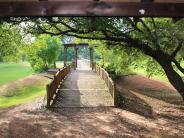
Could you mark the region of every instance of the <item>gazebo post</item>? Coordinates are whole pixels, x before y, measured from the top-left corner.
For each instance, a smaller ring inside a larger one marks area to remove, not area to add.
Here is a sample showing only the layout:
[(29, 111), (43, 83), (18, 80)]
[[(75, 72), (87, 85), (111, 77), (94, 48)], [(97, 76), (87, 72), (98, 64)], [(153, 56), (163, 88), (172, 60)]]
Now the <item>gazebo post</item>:
[(78, 49), (75, 45), (75, 66), (77, 69), (77, 59), (78, 53)]
[(92, 69), (93, 71), (93, 48), (90, 48), (90, 66)]
[(67, 48), (68, 47), (64, 46), (64, 66), (68, 65), (67, 64)]

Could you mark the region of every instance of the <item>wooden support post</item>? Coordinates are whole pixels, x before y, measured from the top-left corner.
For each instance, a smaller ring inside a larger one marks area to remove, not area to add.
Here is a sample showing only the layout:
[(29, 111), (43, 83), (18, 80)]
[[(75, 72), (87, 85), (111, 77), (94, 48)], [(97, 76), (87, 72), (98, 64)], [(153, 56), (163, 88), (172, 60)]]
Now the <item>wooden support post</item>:
[(76, 70), (75, 55), (75, 47), (73, 47), (73, 54), (72, 65), (74, 70)]
[(77, 53), (78, 49), (78, 48), (75, 47), (75, 68), (77, 68), (77, 63), (78, 51)]
[(50, 96), (49, 89), (49, 85), (50, 84), (46, 85), (46, 90), (47, 94), (46, 92), (47, 99), (47, 103), (46, 107), (49, 108), (50, 106)]
[(64, 46), (64, 66), (68, 65), (67, 64), (67, 48), (68, 47)]
[(113, 87), (113, 92), (114, 104), (116, 107), (117, 103), (117, 99), (116, 101), (117, 97), (116, 86), (115, 81)]
[[(122, 16), (129, 17), (127, 16), (134, 17), (183, 17), (184, 15), (184, 7), (183, 9), (184, 4), (183, 0), (156, 0), (162, 2), (149, 2), (153, 0), (142, 0), (142, 2), (139, 1), (141, 0), (132, 0), (136, 2), (134, 2), (126, 0), (110, 0), (106, 1), (94, 0), (57, 0), (39, 1), (39, 2), (35, 0), (23, 1), (16, 1), (4, 0), (4, 2), (1, 2), (0, 7), (0, 14), (1, 18), (5, 17), (9, 17), (16, 16), (16, 17), (23, 16), (46, 16), (44, 17), (51, 16), (85, 16), (119, 16), (124, 17)], [(110, 10), (111, 12), (108, 11)]]
[(73, 59), (72, 64), (72, 66), (74, 70), (76, 70), (75, 61)]
[(93, 71), (93, 48), (90, 48), (90, 66), (92, 69)]

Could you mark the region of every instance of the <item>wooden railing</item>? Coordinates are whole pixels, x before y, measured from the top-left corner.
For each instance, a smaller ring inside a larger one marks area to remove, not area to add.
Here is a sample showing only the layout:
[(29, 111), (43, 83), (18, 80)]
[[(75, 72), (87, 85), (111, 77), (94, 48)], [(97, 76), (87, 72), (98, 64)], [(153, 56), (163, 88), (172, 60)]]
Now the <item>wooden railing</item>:
[(109, 75), (105, 69), (104, 69), (98, 65), (94, 63), (93, 62), (93, 67), (95, 71), (105, 82), (112, 97), (114, 101), (114, 106), (116, 103), (116, 86), (112, 79), (111, 79)]
[(53, 101), (57, 92), (57, 88), (58, 89), (65, 78), (69, 73), (71, 71), (71, 67), (72, 68), (74, 63), (73, 63), (69, 65), (68, 65), (63, 68), (58, 70), (56, 74), (55, 74), (53, 79), (49, 84), (48, 83), (46, 87), (47, 95), (47, 107), (50, 107), (51, 105), (51, 101)]

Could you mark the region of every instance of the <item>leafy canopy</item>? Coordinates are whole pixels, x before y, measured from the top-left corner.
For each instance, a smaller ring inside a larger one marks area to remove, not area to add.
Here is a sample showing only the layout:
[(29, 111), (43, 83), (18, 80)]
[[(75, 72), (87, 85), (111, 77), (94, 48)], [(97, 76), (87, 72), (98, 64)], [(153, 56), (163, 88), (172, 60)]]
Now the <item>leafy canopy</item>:
[(41, 71), (46, 70), (50, 68), (56, 67), (56, 63), (55, 63), (58, 57), (61, 50), (61, 42), (59, 38), (57, 37), (52, 37), (49, 35), (39, 35), (34, 42), (27, 46), (24, 46), (24, 50), (25, 50), (28, 56), (28, 59), (32, 67), (35, 71)]
[(0, 61), (16, 61), (18, 60), (19, 52), (18, 54), (18, 49), (22, 42), (22, 37), (20, 33), (20, 31), (18, 27), (19, 26), (11, 26), (10, 24), (4, 23), (0, 23)]

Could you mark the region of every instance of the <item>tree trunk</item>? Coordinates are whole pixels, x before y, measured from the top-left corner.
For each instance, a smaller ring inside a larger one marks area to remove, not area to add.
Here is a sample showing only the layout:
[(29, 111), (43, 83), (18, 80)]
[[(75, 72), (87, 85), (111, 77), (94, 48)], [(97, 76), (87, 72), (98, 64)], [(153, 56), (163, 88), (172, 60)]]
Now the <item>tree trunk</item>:
[(172, 63), (171, 65), (171, 60), (165, 55), (161, 56), (158, 56), (160, 57), (156, 59), (159, 64), (161, 65), (164, 70), (169, 81), (178, 92), (179, 92), (183, 99), (184, 101), (184, 83), (181, 77), (173, 68)]

